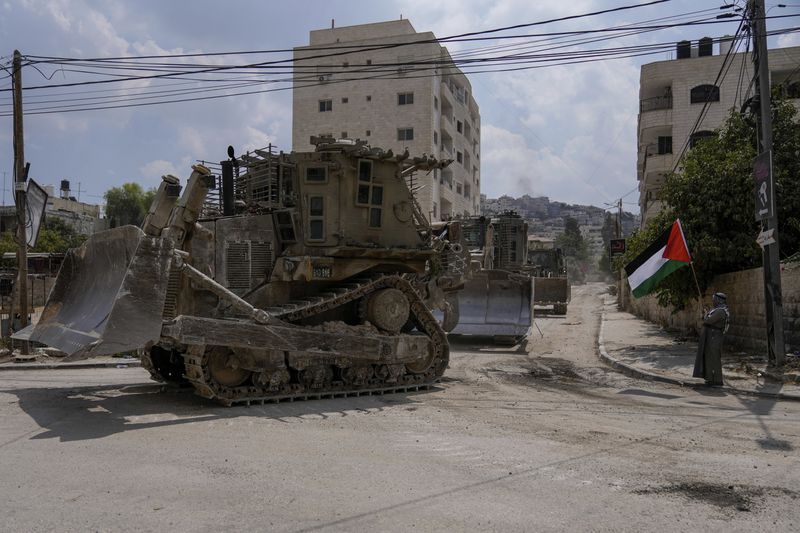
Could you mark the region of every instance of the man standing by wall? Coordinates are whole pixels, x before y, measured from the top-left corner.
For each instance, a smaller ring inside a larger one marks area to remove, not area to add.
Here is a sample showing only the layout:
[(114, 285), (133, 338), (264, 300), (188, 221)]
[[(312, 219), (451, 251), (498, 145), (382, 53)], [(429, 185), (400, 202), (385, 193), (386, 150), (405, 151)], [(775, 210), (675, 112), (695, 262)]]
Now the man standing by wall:
[(714, 307), (703, 316), (703, 328), (700, 338), (693, 376), (702, 377), (708, 386), (723, 386), (721, 359), (721, 354), (724, 335), (727, 331), (730, 319), (730, 314), (726, 302), (727, 298), (725, 294), (720, 292), (713, 294), (712, 301)]

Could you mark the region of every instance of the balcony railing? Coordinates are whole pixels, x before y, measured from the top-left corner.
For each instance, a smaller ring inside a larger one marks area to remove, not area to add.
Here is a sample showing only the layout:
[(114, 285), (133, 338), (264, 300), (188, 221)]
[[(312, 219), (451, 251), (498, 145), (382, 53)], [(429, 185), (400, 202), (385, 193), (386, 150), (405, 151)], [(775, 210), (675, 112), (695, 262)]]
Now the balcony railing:
[(668, 109), (672, 109), (673, 105), (673, 99), (671, 95), (666, 96), (661, 96), (644, 99), (640, 101), (640, 112), (644, 112), (656, 110)]

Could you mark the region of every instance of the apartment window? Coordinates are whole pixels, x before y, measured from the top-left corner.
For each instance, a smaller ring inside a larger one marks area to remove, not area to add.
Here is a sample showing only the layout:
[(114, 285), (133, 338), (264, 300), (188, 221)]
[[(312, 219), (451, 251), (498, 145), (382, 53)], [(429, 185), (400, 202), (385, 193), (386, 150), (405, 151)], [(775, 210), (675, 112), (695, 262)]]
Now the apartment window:
[(438, 97), (434, 96), (434, 109), (438, 110), (439, 108), (439, 104)]
[(308, 241), (325, 241), (324, 220), (324, 196), (309, 196), (308, 237)]
[(456, 185), (456, 190), (457, 194), (462, 194), (462, 184), (459, 182), (457, 182)]
[(398, 105), (410, 105), (414, 103), (414, 92), (406, 92), (404, 93), (398, 93)]
[(434, 131), (433, 134), (433, 143), (436, 145), (438, 145), (438, 132)]
[(366, 101), (370, 102), (371, 100), (371, 95), (366, 95)]
[(433, 202), (432, 217), (433, 218), (437, 218), (438, 216), (438, 206), (436, 202)]
[(369, 228), (381, 228), (382, 221), (383, 186), (375, 182), (372, 175), (373, 167), (373, 162), (370, 160), (359, 160), (358, 167), (358, 175), (356, 205), (370, 208), (369, 209), (368, 215), (369, 219)]
[(370, 183), (372, 179), (373, 162), (370, 160), (360, 160), (358, 168), (358, 179), (359, 183), (364, 182)]
[(348, 135), (346, 131), (342, 131), (341, 133), (341, 137), (340, 138), (344, 139), (348, 138)]
[(463, 156), (462, 152), (458, 151), (457, 150), (456, 156), (457, 162), (462, 163), (463, 163)]
[(327, 181), (327, 167), (323, 166), (318, 167), (306, 167), (305, 180), (308, 183), (323, 183)]
[(347, 103), (349, 102), (349, 98), (347, 97), (343, 97), (341, 100), (342, 103)]
[(672, 153), (672, 136), (658, 136), (658, 155), (668, 154)]
[(468, 184), (464, 184), (464, 195), (467, 199), (468, 198), (471, 196), (471, 186)]
[(460, 121), (456, 121), (457, 131), (459, 133), (463, 133), (463, 123)]
[(366, 130), (366, 135), (367, 137), (371, 136), (371, 130)]
[(343, 62), (342, 65), (343, 68), (348, 68), (349, 66), (349, 62)]
[(371, 59), (367, 59), (366, 61), (366, 65), (372, 65), (372, 61)]
[(718, 102), (720, 99), (720, 94), (719, 87), (714, 85), (706, 84), (697, 86), (691, 89), (690, 94), (690, 102), (695, 103)]
[(332, 111), (332, 100), (328, 99), (326, 100), (319, 100), (319, 112), (327, 112)]
[(397, 140), (402, 141), (409, 141), (414, 139), (414, 133), (413, 128), (399, 128), (397, 131)]

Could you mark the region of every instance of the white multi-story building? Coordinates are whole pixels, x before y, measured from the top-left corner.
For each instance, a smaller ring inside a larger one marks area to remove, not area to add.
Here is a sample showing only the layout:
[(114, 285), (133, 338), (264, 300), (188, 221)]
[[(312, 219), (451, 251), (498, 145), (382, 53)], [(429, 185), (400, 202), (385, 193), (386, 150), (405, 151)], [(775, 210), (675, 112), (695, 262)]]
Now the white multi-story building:
[[(730, 40), (723, 38), (719, 42), (719, 53), (714, 56), (714, 40), (705, 37), (694, 46), (687, 40), (677, 44), (677, 59), (650, 63), (642, 66), (640, 81), (640, 109), (637, 134), (638, 146), (637, 176), (639, 181), (641, 225), (646, 224), (647, 220), (660, 211), (659, 191), (663, 185), (665, 176), (674, 169), (683, 153), (705, 137), (714, 135), (714, 130), (722, 125), (732, 108), (740, 110), (747, 99), (754, 94), (747, 89), (754, 73), (750, 54), (742, 53), (734, 54), (721, 81), (716, 80), (730, 48)], [(770, 79), (773, 86), (782, 85), (789, 98), (800, 98), (800, 47), (769, 50)], [(703, 118), (699, 118), (707, 101), (707, 109)]]
[(418, 173), (413, 184), (421, 207), (431, 220), (436, 221), (459, 215), (479, 214), (480, 201), (480, 115), (468, 79), (453, 63), (447, 49), (439, 44), (432, 32), (417, 33), (409, 21), (402, 20), (310, 31), (310, 45), (294, 48), (293, 130), (292, 135), (293, 151), (312, 150), (311, 136), (328, 135), (338, 138), (366, 140), (370, 145), (393, 150), (396, 155), (407, 149), (412, 157), (425, 154), (454, 161), (449, 167), (426, 174)]

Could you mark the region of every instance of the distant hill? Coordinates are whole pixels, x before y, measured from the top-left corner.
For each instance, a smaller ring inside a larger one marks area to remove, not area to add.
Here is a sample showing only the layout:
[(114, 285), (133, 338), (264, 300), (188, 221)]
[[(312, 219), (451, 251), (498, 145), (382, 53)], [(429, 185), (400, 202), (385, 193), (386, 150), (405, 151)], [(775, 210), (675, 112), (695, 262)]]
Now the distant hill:
[[(606, 222), (607, 215), (616, 218), (616, 211), (589, 205), (568, 204), (564, 202), (552, 201), (547, 196), (535, 197), (525, 195), (519, 198), (505, 195), (495, 199), (483, 197), (481, 203), (481, 213), (486, 216), (494, 216), (507, 211), (515, 211), (529, 222), (529, 233), (554, 238), (563, 232), (564, 220), (567, 216), (576, 219), (589, 238), (598, 244), (602, 243), (601, 231)], [(623, 212), (622, 220), (623, 234), (628, 235), (640, 226), (639, 216), (629, 212)]]

